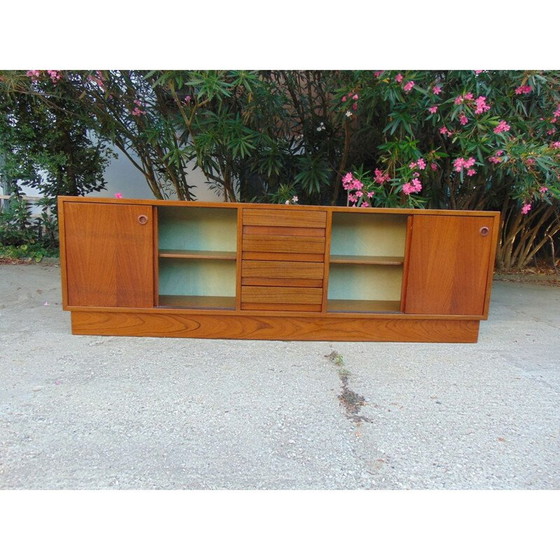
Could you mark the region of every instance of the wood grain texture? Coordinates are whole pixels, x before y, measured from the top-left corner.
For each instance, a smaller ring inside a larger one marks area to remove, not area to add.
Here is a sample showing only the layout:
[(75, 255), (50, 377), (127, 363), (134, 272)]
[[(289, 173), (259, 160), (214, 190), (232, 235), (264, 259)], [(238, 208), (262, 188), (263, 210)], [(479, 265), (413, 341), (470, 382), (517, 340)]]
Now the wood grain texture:
[(263, 235), (243, 235), (243, 250), (248, 252), (275, 253), (303, 253), (324, 255), (325, 251), (325, 239), (317, 237), (297, 236)]
[(242, 263), (242, 277), (287, 279), (314, 279), (323, 281), (324, 267), (322, 263), (318, 262), (311, 262), (269, 261), (256, 261), (244, 260)]
[(320, 305), (322, 300), (322, 288), (306, 288), (278, 286), (242, 286), (242, 301), (243, 305), (247, 303), (280, 304), (311, 304)]
[[(65, 284), (67, 306), (129, 307), (151, 307), (154, 303), (154, 284), (153, 219), (151, 206), (98, 204), (94, 203), (63, 203), (63, 209), (65, 228), (63, 248), (65, 255)], [(139, 216), (144, 216), (148, 219), (144, 225), (139, 222)]]
[(485, 306), (491, 258), (494, 253), (493, 235), (481, 236), (481, 228), (488, 227), (491, 233), (495, 226), (494, 219), (490, 217), (452, 216), (414, 216), (410, 244), (406, 286), (406, 301), (404, 307), (406, 313), (484, 316), (486, 312)]
[(243, 213), (243, 224), (246, 226), (269, 226), (325, 228), (327, 220), (327, 212), (323, 209), (315, 209), (307, 210), (279, 208), (277, 206), (270, 208), (244, 208)]
[(72, 316), (72, 330), (73, 334), (92, 335), (133, 336), (267, 340), (350, 341), (472, 343), (477, 341), (479, 325), (478, 320), (436, 320), (385, 318), (290, 317), (269, 315), (206, 315), (167, 313), (73, 311)]

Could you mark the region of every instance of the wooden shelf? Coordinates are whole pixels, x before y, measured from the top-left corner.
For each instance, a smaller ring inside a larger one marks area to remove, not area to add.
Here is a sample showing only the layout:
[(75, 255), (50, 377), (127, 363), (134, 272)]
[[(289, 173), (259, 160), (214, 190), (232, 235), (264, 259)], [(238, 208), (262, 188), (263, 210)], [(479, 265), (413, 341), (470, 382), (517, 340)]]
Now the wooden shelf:
[(401, 303), (400, 301), (379, 300), (328, 300), (327, 305), (327, 311), (337, 313), (347, 312), (352, 313), (378, 313), (382, 312), (389, 313), (400, 313)]
[(404, 257), (400, 256), (376, 256), (354, 255), (331, 255), (330, 260), (330, 264), (358, 264), (373, 265), (396, 266), (401, 266), (404, 262)]
[(236, 297), (205, 296), (187, 296), (165, 295), (159, 295), (159, 307), (170, 308), (201, 309), (218, 309), (222, 310), (229, 309), (235, 309), (236, 305)]
[(169, 250), (160, 250), (158, 254), (160, 258), (187, 259), (198, 259), (221, 260), (231, 260), (235, 261), (237, 257), (237, 253), (233, 251), (214, 251), (192, 250)]

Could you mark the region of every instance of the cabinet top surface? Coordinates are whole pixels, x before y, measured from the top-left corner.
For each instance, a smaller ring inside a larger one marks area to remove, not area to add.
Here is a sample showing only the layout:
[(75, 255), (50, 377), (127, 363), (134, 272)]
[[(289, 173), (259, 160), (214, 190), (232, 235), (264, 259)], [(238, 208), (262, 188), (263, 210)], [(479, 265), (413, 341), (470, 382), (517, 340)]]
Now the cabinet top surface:
[(123, 204), (162, 206), (210, 208), (239, 209), (248, 208), (273, 210), (287, 210), (291, 211), (306, 210), (358, 213), (376, 213), (410, 215), (419, 214), (482, 216), (496, 216), (501, 214), (497, 211), (450, 210), (442, 209), (390, 208), (382, 208), (376, 207), (372, 208), (337, 206), (303, 205), (291, 205), (260, 203), (223, 202), (183, 201), (148, 199), (121, 199), (97, 197), (58, 196), (59, 203), (69, 202), (80, 203)]

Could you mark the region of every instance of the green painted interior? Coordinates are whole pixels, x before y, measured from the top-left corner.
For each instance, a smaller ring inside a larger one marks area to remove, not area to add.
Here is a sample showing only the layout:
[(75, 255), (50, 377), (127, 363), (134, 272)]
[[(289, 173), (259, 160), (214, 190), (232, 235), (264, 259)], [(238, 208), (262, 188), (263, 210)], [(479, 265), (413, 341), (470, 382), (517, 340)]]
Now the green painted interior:
[(158, 247), (162, 250), (197, 250), (236, 251), (237, 243), (237, 209), (209, 208), (201, 208), (159, 207), (158, 212), (158, 230), (159, 238)]
[(401, 215), (377, 215), (354, 213), (333, 213), (331, 244), (331, 255), (357, 255), (380, 256), (404, 256), (405, 249), (407, 216)]
[(235, 261), (221, 261), (189, 259), (159, 259), (159, 293), (164, 295), (213, 296), (235, 297), (236, 275), (236, 266)]
[(353, 265), (337, 264), (331, 264), (330, 269), (328, 292), (328, 299), (373, 300), (383, 300), (398, 301), (401, 297), (402, 273), (402, 266)]

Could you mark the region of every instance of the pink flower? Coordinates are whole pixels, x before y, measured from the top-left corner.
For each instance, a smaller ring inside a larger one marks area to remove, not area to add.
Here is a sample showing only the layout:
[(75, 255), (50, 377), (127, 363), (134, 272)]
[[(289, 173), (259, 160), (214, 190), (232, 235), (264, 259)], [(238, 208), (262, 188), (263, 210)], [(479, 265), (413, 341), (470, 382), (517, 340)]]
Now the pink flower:
[(448, 130), (444, 125), (439, 131), (442, 135), (452, 136), (453, 132)]
[[(468, 169), (473, 167), (475, 165), (476, 161), (473, 157), (470, 157), (467, 161), (463, 158), (458, 158), (453, 162), (454, 168), (456, 172), (460, 172), (464, 169)], [(467, 173), (470, 175), (474, 175), (476, 172), (472, 173)], [(473, 171), (475, 170), (470, 170)]]
[(493, 129), (496, 134), (509, 131), (511, 127), (510, 126), (506, 121), (503, 120), (499, 122), (499, 124)]
[(559, 104), (556, 109), (554, 113), (554, 116), (558, 118), (559, 116), (560, 118), (560, 104)]
[(554, 127), (546, 131), (547, 135), (553, 135), (555, 132), (556, 131)]
[(436, 113), (438, 109), (438, 106), (433, 106), (429, 108), (428, 111), (432, 114)]
[(523, 94), (527, 94), (531, 92), (532, 91), (532, 87), (529, 85), (522, 85), (515, 89), (515, 94), (519, 95)]
[(139, 116), (145, 114), (146, 114), (146, 112), (141, 110), (139, 107), (135, 107), (132, 111), (131, 114), (135, 116)]
[(549, 191), (548, 187), (544, 186), (542, 187), (540, 187), (539, 192), (543, 193), (543, 194)]
[(361, 205), (363, 207), (369, 207), (370, 205), (367, 201), (363, 201)]
[(467, 175), (470, 176), (472, 176), (476, 174), (476, 170), (474, 169), (470, 169), (467, 171)]
[(415, 82), (413, 81), (408, 81), (403, 88), (406, 93), (407, 91), (407, 93), (411, 91), (415, 84)]
[(395, 81), (399, 83), (402, 82), (403, 78), (402, 73), (401, 75), (400, 73), (395, 76)]
[(374, 181), (379, 184), (382, 184), (387, 181), (390, 180), (390, 176), (386, 173), (384, 173), (378, 169), (376, 168), (374, 172)]
[(433, 93), (436, 95), (437, 95), (442, 92), (442, 87), (441, 87), (438, 85), (432, 88)]
[(464, 97), (465, 100), (470, 100), (474, 99), (474, 95), (470, 92), (469, 92), (465, 94)]
[(419, 169), (424, 170), (426, 167), (426, 163), (424, 159), (422, 158), (421, 158), (416, 162)]
[(411, 182), (406, 183), (402, 186), (402, 190), (404, 194), (408, 195), (419, 192), (422, 190), (422, 185), (419, 179), (418, 178), (414, 178)]
[(377, 78), (381, 76), (384, 72), (385, 71), (376, 71), (375, 73), (374, 71), (374, 76)]
[(122, 193), (118, 192), (120, 193), (115, 193), (115, 198), (120, 199), (124, 198), (123, 197)]
[(355, 103), (352, 106), (352, 108), (355, 112), (358, 109), (358, 105), (359, 104)]
[(55, 84), (62, 78), (62, 74), (58, 71), (54, 70), (47, 70), (47, 72), (53, 84)]
[(438, 168), (437, 164), (432, 162), (430, 165), (431, 169), (434, 171), (436, 171)]
[(463, 103), (463, 97), (461, 96), (459, 96), (455, 98), (454, 103), (455, 105), (459, 105)]
[(26, 76), (30, 77), (34, 82), (37, 81), (41, 74), (41, 71), (37, 70), (31, 70), (26, 72)]
[(553, 142), (551, 145), (552, 148), (555, 149), (560, 149), (560, 141), (556, 141), (558, 142)]
[(345, 96), (342, 97), (342, 102), (346, 102), (347, 101), (347, 97)]
[(459, 172), (463, 169), (464, 163), (464, 159), (462, 158), (457, 158), (453, 163), (455, 171), (458, 172)]
[(468, 118), (463, 114), (461, 114), (459, 118), (460, 124), (464, 126), (464, 125), (468, 124)]
[(482, 96), (479, 96), (475, 101), (476, 106), (475, 113), (476, 114), (481, 114), (487, 111), (491, 108), (486, 102), (486, 97)]
[(532, 207), (533, 206), (529, 203), (525, 203), (522, 207), (521, 212), (523, 214), (528, 214)]
[(358, 94), (354, 94), (352, 98), (353, 100), (357, 100), (359, 99), (359, 95)]
[(187, 95), (184, 99), (184, 103), (187, 104), (189, 104), (191, 101), (192, 97), (189, 95)]

